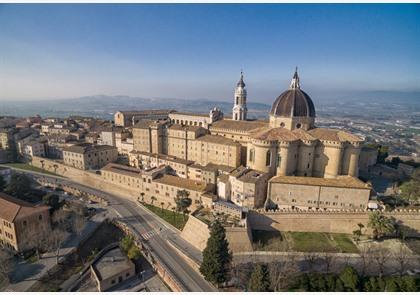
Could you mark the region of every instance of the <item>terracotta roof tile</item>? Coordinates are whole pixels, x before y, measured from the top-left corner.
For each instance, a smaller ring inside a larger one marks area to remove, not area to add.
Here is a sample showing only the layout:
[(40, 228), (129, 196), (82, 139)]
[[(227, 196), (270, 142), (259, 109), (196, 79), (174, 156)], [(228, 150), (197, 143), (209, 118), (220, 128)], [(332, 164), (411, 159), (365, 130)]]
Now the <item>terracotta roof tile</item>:
[(43, 205), (37, 206), (21, 200), (0, 192), (0, 218), (4, 219), (10, 222), (13, 222), (18, 219), (47, 210), (49, 210), (49, 207)]

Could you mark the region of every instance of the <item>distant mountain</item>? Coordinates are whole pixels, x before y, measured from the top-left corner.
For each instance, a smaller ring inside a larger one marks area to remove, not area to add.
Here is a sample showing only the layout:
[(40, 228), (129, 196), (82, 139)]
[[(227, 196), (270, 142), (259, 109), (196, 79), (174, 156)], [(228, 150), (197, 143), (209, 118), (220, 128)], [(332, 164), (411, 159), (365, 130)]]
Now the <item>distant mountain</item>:
[[(216, 101), (196, 99), (197, 100), (190, 100), (170, 98), (147, 98), (124, 96), (95, 95), (76, 98), (53, 100), (15, 101), (0, 101), (0, 115), (25, 116), (39, 114), (42, 116), (49, 116), (64, 117), (70, 115), (75, 115), (99, 117), (111, 119), (114, 113), (119, 110), (132, 110), (155, 109), (164, 108), (190, 112), (207, 113), (211, 108), (218, 107), (226, 114), (231, 113), (232, 103), (230, 99), (225, 101)], [(248, 105), (250, 116), (255, 118), (267, 115), (270, 106), (266, 104), (249, 102)]]

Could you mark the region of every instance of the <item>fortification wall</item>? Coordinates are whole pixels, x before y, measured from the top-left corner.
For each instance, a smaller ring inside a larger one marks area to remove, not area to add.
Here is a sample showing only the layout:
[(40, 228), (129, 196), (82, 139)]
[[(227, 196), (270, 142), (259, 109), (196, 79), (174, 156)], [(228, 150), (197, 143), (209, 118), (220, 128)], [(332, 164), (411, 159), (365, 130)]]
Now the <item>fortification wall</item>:
[[(248, 215), (248, 221), (251, 228), (253, 229), (273, 231), (273, 230), (282, 231), (313, 232), (345, 233), (350, 234), (359, 227), (356, 224), (361, 223), (365, 225), (363, 232), (370, 235), (371, 231), (367, 226), (369, 219), (369, 211), (341, 212), (312, 212), (308, 211), (304, 212), (291, 211), (271, 211), (267, 212), (263, 211), (251, 211)], [(384, 215), (395, 218), (396, 222), (407, 230), (408, 236), (420, 237), (420, 214), (418, 211), (400, 210), (402, 211), (384, 212)]]

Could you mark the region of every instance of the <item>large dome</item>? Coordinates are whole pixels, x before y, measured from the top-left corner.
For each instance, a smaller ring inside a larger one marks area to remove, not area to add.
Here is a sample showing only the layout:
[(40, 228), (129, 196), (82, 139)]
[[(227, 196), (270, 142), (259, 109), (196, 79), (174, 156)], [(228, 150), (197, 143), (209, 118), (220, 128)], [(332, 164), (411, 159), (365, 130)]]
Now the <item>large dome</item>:
[(315, 108), (310, 96), (300, 89), (300, 83), (297, 68), (292, 79), (289, 90), (282, 93), (275, 101), (272, 106), (270, 114), (277, 117), (315, 117)]
[(315, 108), (313, 103), (311, 99), (308, 94), (298, 88), (293, 88), (295, 89), (290, 89), (282, 93), (275, 101), (272, 106), (270, 114), (275, 116), (288, 117), (315, 117)]

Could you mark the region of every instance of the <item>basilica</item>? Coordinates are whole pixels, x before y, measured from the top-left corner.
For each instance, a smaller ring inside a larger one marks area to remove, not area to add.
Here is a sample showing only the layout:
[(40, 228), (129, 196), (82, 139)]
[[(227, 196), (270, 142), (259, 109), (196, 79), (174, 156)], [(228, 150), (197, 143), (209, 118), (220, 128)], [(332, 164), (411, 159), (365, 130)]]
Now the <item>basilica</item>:
[(167, 119), (159, 120), (144, 120), (133, 126), (134, 150), (141, 153), (146, 153), (171, 156), (175, 158), (194, 162), (204, 166), (210, 163), (218, 165), (224, 165), (232, 167), (244, 166), (274, 176), (294, 176), (332, 178), (336, 178), (341, 175), (358, 176), (358, 161), (362, 139), (345, 131), (332, 129), (320, 128), (315, 127), (315, 119), (316, 113), (314, 104), (310, 96), (301, 89), (299, 76), (296, 70), (291, 81), (289, 88), (278, 96), (273, 102), (269, 116), (269, 120), (247, 120), (247, 91), (242, 72), (234, 93), (234, 102), (231, 119), (224, 118), (222, 112), (217, 108), (210, 110), (209, 114), (202, 114), (175, 112), (170, 112)]

